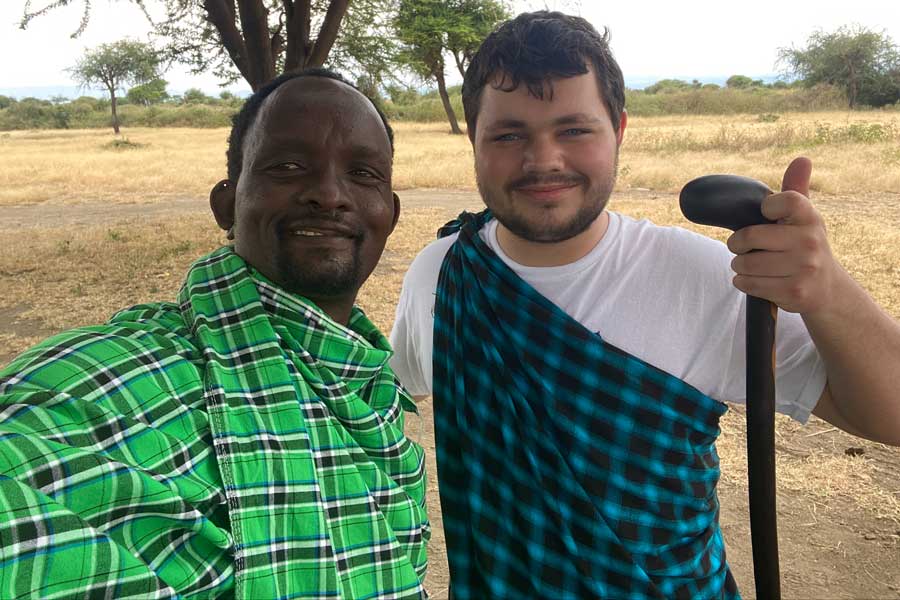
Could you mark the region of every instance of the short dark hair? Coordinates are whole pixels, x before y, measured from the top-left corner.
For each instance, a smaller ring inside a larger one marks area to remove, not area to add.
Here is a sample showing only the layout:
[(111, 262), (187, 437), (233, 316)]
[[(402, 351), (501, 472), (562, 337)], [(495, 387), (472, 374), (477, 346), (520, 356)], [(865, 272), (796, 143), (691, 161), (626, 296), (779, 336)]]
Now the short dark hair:
[[(543, 99), (545, 84), (552, 99), (552, 79), (571, 77), (588, 73), (588, 64), (593, 66), (600, 93), (607, 107), (614, 129), (619, 131), (621, 114), (625, 103), (623, 75), (609, 48), (609, 32), (605, 27), (602, 35), (584, 18), (544, 10), (528, 13), (523, 13), (504, 23), (487, 37), (473, 57), (465, 74), (462, 89), (462, 99), (469, 136), (473, 141), (483, 88), (490, 84), (503, 91), (513, 91), (522, 83), (533, 97)], [(498, 75), (502, 79), (495, 84), (491, 80)]]
[(360, 91), (358, 87), (351, 83), (338, 73), (325, 68), (310, 68), (299, 71), (283, 74), (264, 85), (247, 99), (240, 110), (232, 119), (232, 127), (228, 140), (227, 155), (227, 171), (228, 179), (236, 183), (240, 176), (243, 158), (243, 144), (246, 136), (253, 124), (265, 99), (286, 82), (303, 77), (321, 77), (333, 79), (343, 83), (358, 91), (369, 100), (377, 112), (385, 128), (390, 143), (392, 158), (394, 151), (394, 135), (385, 115), (372, 98)]

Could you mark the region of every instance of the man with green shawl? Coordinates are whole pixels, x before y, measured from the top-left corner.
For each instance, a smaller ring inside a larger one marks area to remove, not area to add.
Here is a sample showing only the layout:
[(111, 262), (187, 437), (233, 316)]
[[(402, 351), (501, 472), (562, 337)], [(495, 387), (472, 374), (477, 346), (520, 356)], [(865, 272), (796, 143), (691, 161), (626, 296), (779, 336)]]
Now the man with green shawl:
[(64, 332), (23, 353), (0, 374), (0, 597), (59, 597), (424, 598), (423, 584), (429, 526), (426, 514), (423, 450), (403, 435), (403, 412), (414, 407), (387, 364), (391, 351), (385, 338), (354, 303), (359, 288), (373, 270), (398, 219), (399, 201), (391, 189), (393, 137), (385, 118), (370, 100), (331, 71), (315, 70), (280, 77), (254, 94), (235, 119), (228, 148), (228, 178), (215, 186), (209, 197), (215, 218), (233, 242), (192, 264), (176, 303), (143, 304), (118, 312), (107, 324)]

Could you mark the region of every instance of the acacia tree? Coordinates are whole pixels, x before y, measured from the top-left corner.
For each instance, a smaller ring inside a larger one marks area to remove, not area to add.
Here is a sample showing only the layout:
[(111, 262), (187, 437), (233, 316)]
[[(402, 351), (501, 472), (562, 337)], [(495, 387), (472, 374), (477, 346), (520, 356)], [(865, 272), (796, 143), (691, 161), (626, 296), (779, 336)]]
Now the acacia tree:
[[(393, 46), (385, 34), (393, 4), (390, 0), (352, 0), (334, 0), (124, 0), (139, 6), (152, 25), (155, 35), (164, 40), (164, 59), (190, 65), (195, 73), (210, 71), (226, 82), (234, 82), (243, 77), (254, 91), (282, 72), (327, 65), (352, 69), (379, 80), (388, 70), (387, 61)], [(27, 0), (20, 26), (24, 29), (33, 19), (60, 7), (81, 2), (84, 8), (81, 22), (72, 37), (78, 37), (90, 22), (91, 0), (44, 0), (43, 6), (35, 7), (32, 0)], [(160, 20), (152, 17), (161, 11), (164, 16)]]
[(150, 82), (160, 77), (158, 56), (151, 45), (133, 40), (121, 40), (108, 44), (103, 44), (92, 50), (88, 50), (70, 71), (73, 77), (83, 86), (103, 86), (109, 92), (112, 117), (112, 124), (115, 134), (119, 134), (120, 130), (117, 112), (117, 100), (116, 91), (127, 86)]
[(453, 134), (462, 134), (448, 94), (445, 75), (445, 54), (453, 55), (461, 76), (481, 42), (497, 24), (508, 16), (509, 12), (505, 4), (498, 0), (401, 0), (394, 22), (395, 33), (402, 45), (397, 54), (398, 62), (426, 81), (436, 81), (439, 94)]
[(850, 27), (844, 26), (831, 33), (817, 31), (808, 38), (806, 48), (779, 48), (779, 62), (785, 66), (785, 74), (798, 76), (806, 87), (821, 83), (833, 84), (845, 91), (850, 109), (862, 104), (879, 106), (900, 101), (900, 50), (886, 33), (872, 31), (863, 27)]
[(495, 0), (455, 0), (453, 4), (459, 21), (447, 30), (447, 49), (453, 57), (461, 77), (465, 76), (465, 71), (482, 42), (494, 29), (498, 24), (511, 16), (509, 8), (505, 3)]

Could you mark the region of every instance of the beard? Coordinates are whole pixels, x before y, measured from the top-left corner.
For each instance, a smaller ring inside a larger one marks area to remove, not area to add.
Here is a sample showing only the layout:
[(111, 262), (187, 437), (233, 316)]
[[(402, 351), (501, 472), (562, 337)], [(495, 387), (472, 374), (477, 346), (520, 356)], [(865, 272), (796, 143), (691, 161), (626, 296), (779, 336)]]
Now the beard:
[[(617, 155), (614, 168), (608, 176), (593, 184), (584, 176), (576, 175), (551, 175), (547, 176), (527, 175), (499, 189), (486, 186), (479, 176), (477, 183), (479, 191), (485, 203), (499, 223), (516, 236), (526, 241), (546, 244), (562, 242), (575, 237), (587, 230), (596, 219), (600, 216), (607, 205), (615, 184), (618, 164)], [(578, 184), (583, 193), (583, 201), (572, 216), (566, 219), (555, 218), (547, 211), (528, 210), (516, 205), (512, 197), (514, 190), (521, 186), (551, 183)]]
[(338, 255), (330, 252), (321, 252), (319, 256), (305, 256), (302, 261), (284, 250), (276, 255), (276, 266), (282, 287), (292, 293), (307, 297), (336, 297), (351, 293), (355, 294), (359, 286), (361, 270), (361, 259), (360, 254), (361, 240), (357, 238), (354, 242), (352, 252)]

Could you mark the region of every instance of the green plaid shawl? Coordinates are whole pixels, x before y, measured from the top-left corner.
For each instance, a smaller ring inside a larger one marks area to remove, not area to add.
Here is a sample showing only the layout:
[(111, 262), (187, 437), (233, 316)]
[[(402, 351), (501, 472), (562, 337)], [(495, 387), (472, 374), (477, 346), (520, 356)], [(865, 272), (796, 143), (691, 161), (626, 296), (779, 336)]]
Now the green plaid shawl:
[(0, 596), (80, 597), (421, 598), (429, 528), (425, 510), (425, 475), (422, 449), (403, 435), (403, 410), (412, 406), (387, 364), (391, 352), (387, 341), (357, 307), (345, 328), (304, 299), (289, 295), (254, 272), (228, 247), (192, 265), (178, 302), (138, 306), (118, 313), (107, 325), (71, 330), (30, 349), (0, 373)]
[(715, 443), (725, 406), (682, 381), (609, 344), (577, 322), (515, 274), (482, 240), (477, 232), (491, 217), (487, 211), (477, 215), (465, 213), (438, 234), (460, 231), (442, 263), (435, 306), (434, 355), (434, 410), (439, 486), (453, 597), (462, 600), (539, 598), (640, 600), (738, 598), (738, 592), (725, 559), (715, 488), (719, 472)]

